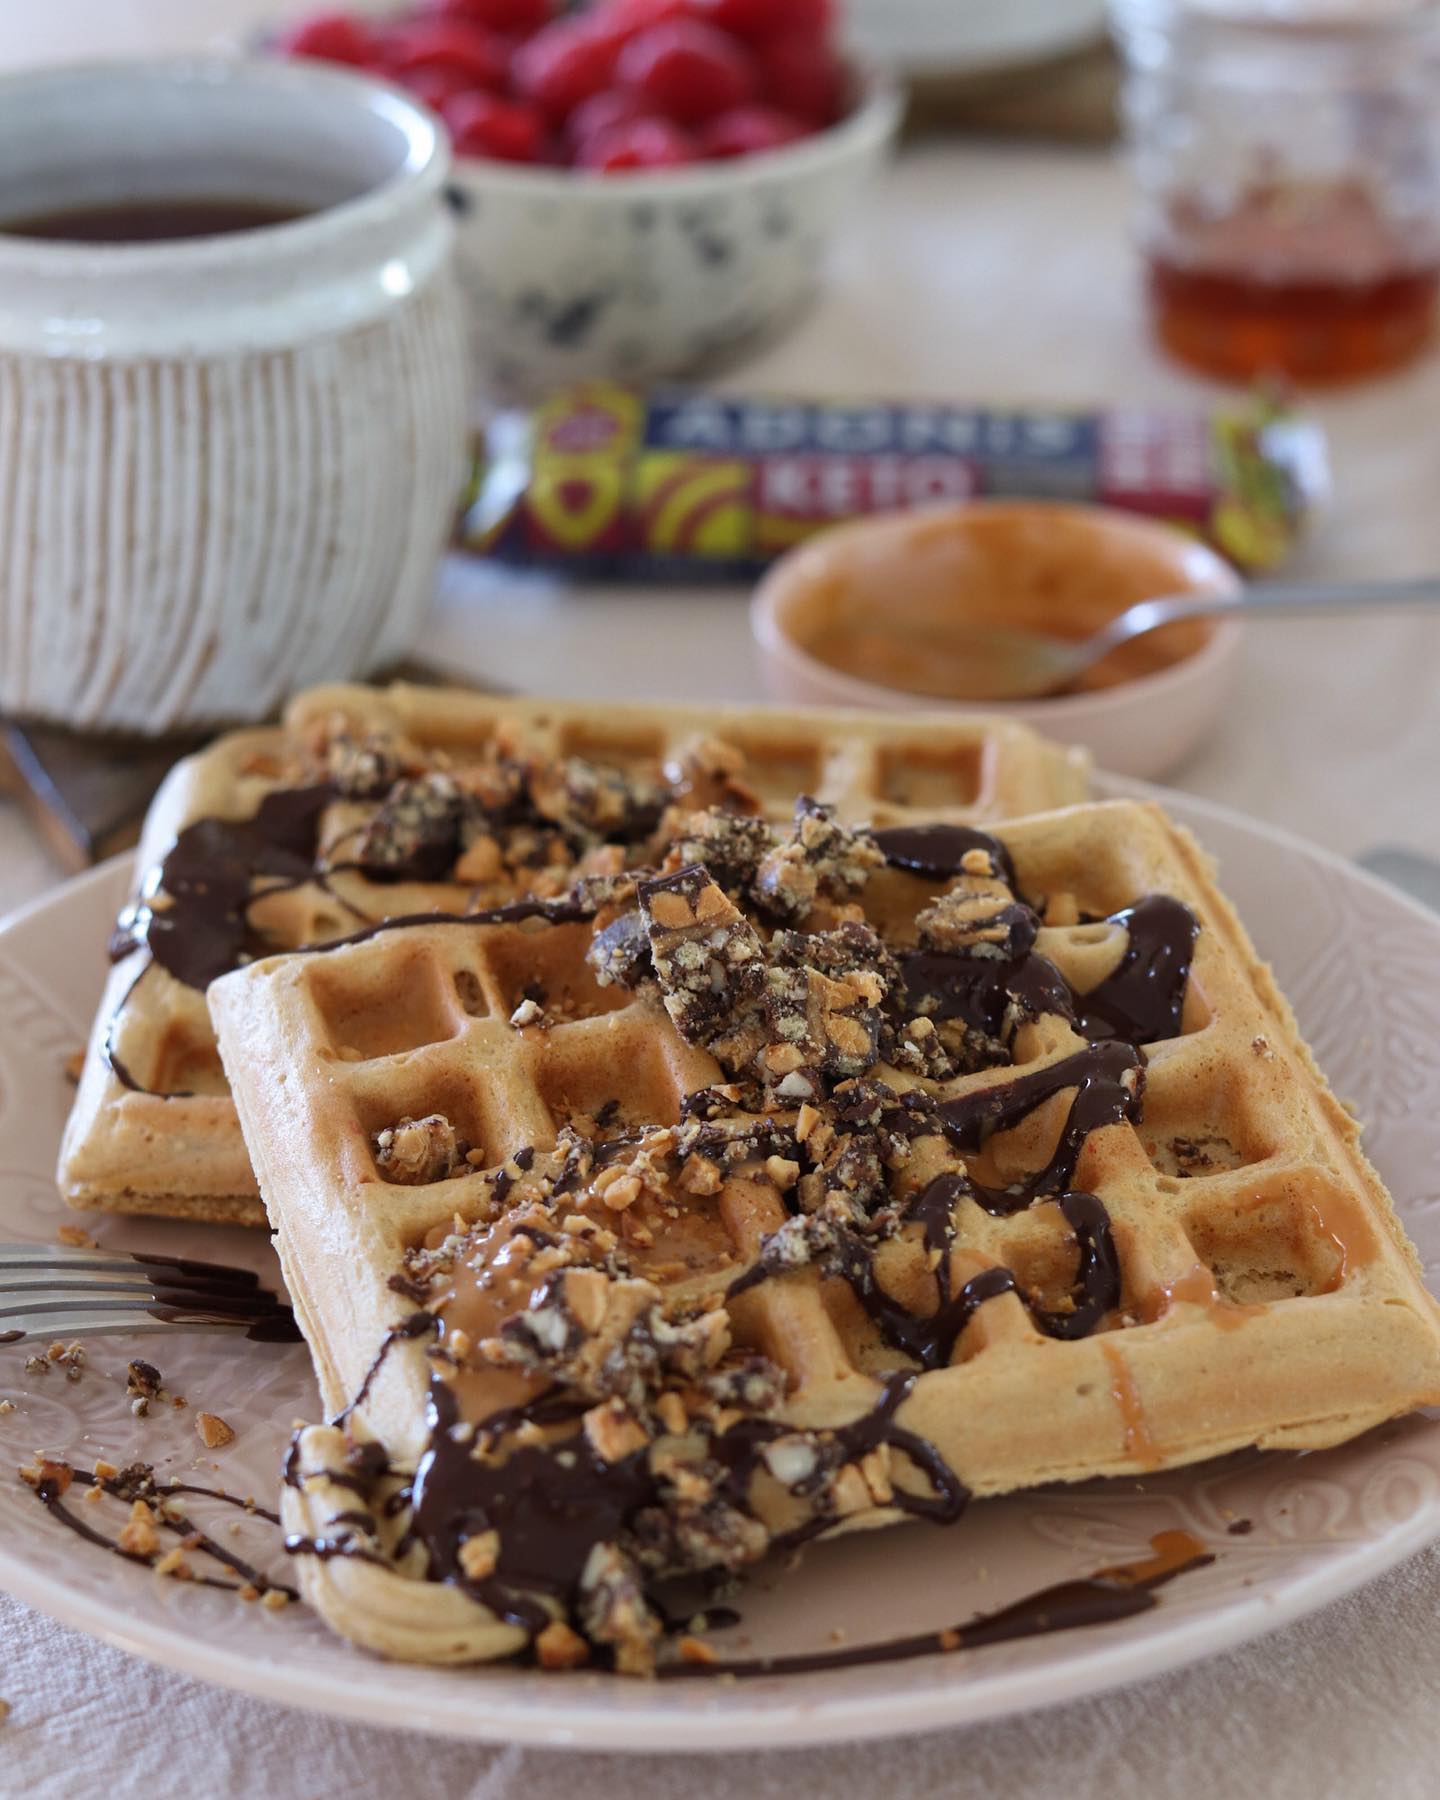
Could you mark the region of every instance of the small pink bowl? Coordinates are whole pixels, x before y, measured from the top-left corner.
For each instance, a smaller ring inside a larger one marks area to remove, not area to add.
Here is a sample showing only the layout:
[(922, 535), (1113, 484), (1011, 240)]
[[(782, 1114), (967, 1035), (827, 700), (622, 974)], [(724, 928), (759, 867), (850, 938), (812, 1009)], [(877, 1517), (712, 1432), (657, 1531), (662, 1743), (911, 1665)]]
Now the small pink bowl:
[(1240, 596), (1241, 580), (1218, 555), (1178, 529), (1108, 508), (1046, 502), (981, 500), (951, 507), (871, 518), (826, 531), (783, 557), (763, 580), (752, 601), (751, 620), (767, 691), (780, 702), (995, 714), (1026, 723), (1052, 738), (1085, 746), (1104, 769), (1151, 779), (1173, 770), (1211, 730), (1230, 689), (1243, 634), (1236, 620), (1213, 621), (1203, 645), (1169, 665), (1109, 686), (1058, 698), (997, 703), (947, 701), (865, 680), (821, 661), (802, 646), (828, 628), (827, 619), (870, 626), (883, 619), (902, 629), (907, 606), (931, 609), (986, 582), (991, 619), (1023, 628), (1067, 616), (1084, 622), (1082, 634), (1136, 601), (1164, 594), (1197, 591)]

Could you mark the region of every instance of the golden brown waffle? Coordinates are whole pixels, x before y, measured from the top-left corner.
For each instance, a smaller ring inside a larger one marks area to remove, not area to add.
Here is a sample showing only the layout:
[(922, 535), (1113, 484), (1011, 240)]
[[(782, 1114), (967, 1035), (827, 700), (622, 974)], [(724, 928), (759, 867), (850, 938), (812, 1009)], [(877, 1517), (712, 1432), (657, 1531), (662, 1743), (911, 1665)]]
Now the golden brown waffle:
[[(1001, 1210), (961, 1193), (945, 1207), (954, 1233), (947, 1297), (975, 1278), (995, 1282), (941, 1358), (904, 1389), (885, 1386), (896, 1370), (917, 1370), (861, 1303), (854, 1282), (805, 1264), (733, 1292), (790, 1216), (793, 1169), (757, 1153), (714, 1186), (679, 1182), (611, 1217), (636, 1269), (675, 1303), (723, 1305), (736, 1341), (778, 1363), (791, 1385), (780, 1412), (800, 1459), (895, 1395), (908, 1443), (867, 1440), (826, 1489), (829, 1530), (882, 1524), (944, 1499), (937, 1466), (977, 1494), (1176, 1466), (1246, 1446), (1326, 1447), (1440, 1395), (1440, 1319), (1386, 1194), (1197, 845), (1154, 807), (1119, 802), (1064, 810), (1000, 826), (1023, 893), (1045, 911), (1038, 944), (1082, 1001), (1124, 965), (1132, 939), (1106, 917), (1156, 893), (1182, 900), (1200, 923), (1178, 1030), (1146, 1045), (1143, 1116), (1096, 1115), (1068, 1183), (1103, 1203), (1119, 1267), (1119, 1295), (1087, 1335), (1071, 1336), (1080, 1214), (1050, 1194), (1025, 1205), (1025, 1182), (1053, 1158), (1086, 1098), (1134, 1090), (1128, 1045), (1088, 1043), (1059, 1011), (1041, 1011), (1013, 1032), (1012, 1063), (938, 1081), (883, 1065), (874, 1072), (899, 1093), (922, 1091), (959, 1124), (984, 1108), (975, 1098), (1027, 1082), (1060, 1089), (964, 1153), (969, 1175)], [(349, 1421), (302, 1431), (283, 1505), (289, 1530), (352, 1553), (301, 1557), (305, 1593), (337, 1631), (387, 1655), (447, 1663), (513, 1654), (528, 1638), (462, 1584), (421, 1580), (426, 1561), (379, 1502), (427, 1452), (427, 1341), (385, 1338), (415, 1307), (394, 1285), (407, 1253), (455, 1234), (483, 1271), (478, 1289), (461, 1268), (436, 1309), (476, 1339), (529, 1305), (540, 1264), (505, 1268), (531, 1190), (563, 1125), (674, 1125), (687, 1094), (726, 1078), (708, 1054), (682, 1041), (654, 996), (596, 986), (583, 959), (589, 924), (404, 927), (328, 953), (270, 960), (226, 977), (211, 992), (220, 1043), (328, 1413)], [(474, 1150), (463, 1174), (416, 1187), (389, 1181), (375, 1148), (388, 1127), (440, 1113)], [(884, 1296), (917, 1318), (936, 1311), (938, 1254), (914, 1222), (878, 1244), (872, 1267)], [(871, 879), (860, 902), (893, 945), (914, 941), (916, 916), (946, 882), (889, 868)], [(533, 1376), (466, 1362), (464, 1418), (481, 1419), (534, 1393)], [(912, 1196), (955, 1161), (953, 1145), (919, 1137), (892, 1179)], [(754, 1508), (772, 1535), (795, 1529), (798, 1490), (762, 1471)], [(393, 1469), (365, 1530), (354, 1445), (374, 1438)], [(552, 1021), (518, 1029), (508, 1022), (521, 989), (538, 977)], [(581, 1188), (575, 1215), (605, 1221), (605, 1197)], [(1026, 1299), (994, 1275), (1010, 1270)]]
[[(371, 733), (402, 741), (414, 767), (445, 766), (461, 774), (503, 739), (521, 751), (654, 772), (698, 739), (722, 738), (744, 754), (744, 777), (770, 815), (788, 819), (795, 793), (809, 790), (852, 819), (899, 821), (914, 815), (971, 822), (1033, 811), (1083, 797), (1087, 765), (1083, 754), (1051, 745), (1024, 728), (997, 720), (787, 711), (740, 707), (601, 706), (513, 699), (398, 685), (382, 690), (353, 686), (314, 689), (293, 701), (282, 728), (234, 733), (176, 767), (155, 800), (137, 857), (143, 880), (164, 861), (179, 833), (203, 819), (249, 819), (270, 795), (315, 778), (316, 748), (343, 726), (360, 739)], [(137, 948), (120, 959), (107, 982), (59, 1163), (60, 1189), (76, 1206), (263, 1225), (265, 1220), (218, 1057), (201, 987), (183, 984)], [(351, 870), (274, 895), (254, 914), (268, 949), (280, 950), (334, 938), (378, 917), (436, 910), (460, 912), (476, 904), (476, 881), (374, 882)], [(343, 847), (376, 805), (341, 799), (320, 818), (319, 843)]]

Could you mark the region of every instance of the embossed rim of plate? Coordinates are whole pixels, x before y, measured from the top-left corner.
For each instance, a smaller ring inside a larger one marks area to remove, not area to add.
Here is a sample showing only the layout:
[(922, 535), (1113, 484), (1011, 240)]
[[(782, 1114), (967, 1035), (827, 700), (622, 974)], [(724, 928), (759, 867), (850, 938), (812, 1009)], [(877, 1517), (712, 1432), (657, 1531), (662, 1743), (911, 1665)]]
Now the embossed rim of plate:
[[(335, 1670), (320, 1671), (276, 1641), (269, 1656), (229, 1651), (219, 1637), (186, 1632), (47, 1577), (27, 1562), (23, 1551), (0, 1545), (0, 1587), (77, 1629), (162, 1665), (272, 1701), (378, 1724), (488, 1741), (508, 1740), (537, 1746), (642, 1751), (785, 1747), (940, 1730), (1064, 1702), (1161, 1673), (1247, 1641), (1341, 1597), (1440, 1537), (1440, 1488), (1437, 1481), (1409, 1514), (1327, 1554), (1319, 1566), (1235, 1586), (1203, 1611), (1160, 1608), (1129, 1622), (1028, 1641), (1018, 1659), (996, 1667), (992, 1651), (908, 1664), (740, 1684), (619, 1685), (611, 1678), (564, 1680), (507, 1670), (434, 1672), (381, 1664), (337, 1646)], [(1405, 928), (1432, 935), (1440, 963), (1440, 919), (1341, 858), (1225, 808), (1109, 777), (1103, 791), (1154, 795), (1227, 861), (1305, 861), (1341, 894), (1354, 887)], [(0, 923), (0, 951), (46, 927), (48, 916), (96, 911), (98, 927), (124, 883), (118, 861), (66, 885)], [(1380, 1473), (1389, 1452), (1373, 1433), (1356, 1451)], [(1085, 1496), (1103, 1516), (1108, 1496), (1097, 1484)], [(1324, 1458), (1301, 1458), (1304, 1468), (1323, 1476)], [(1251, 917), (1264, 949), (1266, 920)], [(1440, 1085), (1427, 1114), (1440, 1109)], [(44, 961), (31, 950), (31, 971)]]

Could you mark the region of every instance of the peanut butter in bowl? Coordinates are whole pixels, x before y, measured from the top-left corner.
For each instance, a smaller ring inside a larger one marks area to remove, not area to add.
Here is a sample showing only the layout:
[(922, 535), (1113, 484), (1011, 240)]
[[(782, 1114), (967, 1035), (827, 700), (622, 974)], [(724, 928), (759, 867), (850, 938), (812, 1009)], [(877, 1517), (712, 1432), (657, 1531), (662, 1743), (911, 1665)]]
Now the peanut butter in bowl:
[(956, 506), (870, 519), (822, 534), (778, 563), (756, 593), (752, 619), (767, 685), (782, 700), (887, 707), (982, 707), (1014, 714), (1054, 736), (1082, 743), (1117, 772), (1151, 776), (1166, 772), (1194, 747), (1217, 716), (1241, 637), (1234, 621), (1183, 621), (1122, 646), (1086, 673), (1070, 694), (1044, 699), (1010, 700), (1006, 679), (1006, 646), (987, 635), (995, 631), (1083, 640), (1139, 600), (1186, 592), (1239, 592), (1239, 579), (1217, 555), (1180, 529), (1106, 508), (1035, 501), (975, 501)]

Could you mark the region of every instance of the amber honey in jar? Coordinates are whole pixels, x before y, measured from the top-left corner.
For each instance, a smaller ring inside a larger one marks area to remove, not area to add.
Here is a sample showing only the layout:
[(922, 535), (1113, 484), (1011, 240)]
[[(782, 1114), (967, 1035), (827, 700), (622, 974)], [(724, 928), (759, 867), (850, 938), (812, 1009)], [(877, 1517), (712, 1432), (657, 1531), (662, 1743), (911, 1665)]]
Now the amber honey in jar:
[(1434, 336), (1440, 276), (1440, 0), (1115, 0), (1114, 17), (1127, 60), (1126, 113), (1140, 196), (1139, 227), (1153, 330), (1164, 349), (1205, 373), (1241, 381), (1276, 373), (1301, 382), (1341, 381), (1401, 367), (1428, 348)]

